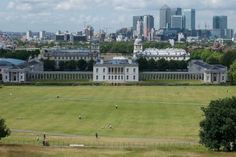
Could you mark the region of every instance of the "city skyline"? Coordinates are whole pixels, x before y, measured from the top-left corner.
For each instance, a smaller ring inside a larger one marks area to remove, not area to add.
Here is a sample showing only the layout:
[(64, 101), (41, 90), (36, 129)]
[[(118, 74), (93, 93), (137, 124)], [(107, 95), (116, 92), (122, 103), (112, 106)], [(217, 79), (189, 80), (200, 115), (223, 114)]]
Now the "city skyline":
[(138, 15), (153, 15), (155, 19), (155, 28), (160, 28), (159, 17), (160, 8), (165, 4), (172, 8), (179, 7), (184, 9), (187, 8), (191, 8), (196, 9), (196, 29), (201, 28), (205, 28), (205, 24), (207, 24), (209, 29), (212, 29), (213, 16), (221, 16), (223, 15), (228, 16), (228, 24), (229, 28), (236, 29), (236, 17), (233, 16), (235, 13), (234, 7), (236, 3), (234, 0), (228, 0), (226, 3), (222, 0), (207, 0), (203, 2), (199, 2), (196, 0), (188, 1), (190, 0), (180, 0), (177, 6), (173, 0), (152, 0), (148, 1), (142, 0), (132, 0), (128, 1), (122, 0), (49, 0), (1, 0), (0, 5), (1, 9), (0, 14), (1, 19), (0, 26), (0, 30), (5, 31), (25, 31), (29, 30), (36, 31), (44, 30), (53, 32), (60, 30), (79, 31), (86, 25), (93, 25), (96, 31), (102, 29), (109, 32), (114, 31), (122, 27), (132, 27), (132, 17)]

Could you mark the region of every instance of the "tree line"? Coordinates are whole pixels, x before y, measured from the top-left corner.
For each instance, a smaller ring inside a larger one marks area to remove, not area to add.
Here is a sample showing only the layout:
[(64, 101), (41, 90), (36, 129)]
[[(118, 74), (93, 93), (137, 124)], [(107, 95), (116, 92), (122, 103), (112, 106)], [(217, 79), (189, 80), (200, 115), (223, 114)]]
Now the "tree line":
[[(133, 52), (134, 45), (133, 41), (129, 41), (131, 42), (104, 42), (100, 44), (100, 49), (101, 53), (115, 53), (128, 54), (132, 54)], [(145, 42), (143, 43), (143, 47), (144, 49), (151, 48), (164, 49), (169, 48), (172, 46), (167, 42), (155, 42), (151, 41), (149, 42)], [(177, 43), (175, 46), (175, 48), (182, 48), (184, 49), (188, 46), (184, 43)]]
[(39, 55), (40, 54), (40, 50), (26, 51), (28, 50), (8, 50), (0, 49), (0, 58), (12, 58), (24, 60), (28, 60), (30, 56), (31, 57), (34, 57)]
[(180, 61), (172, 60), (168, 61), (164, 59), (161, 59), (156, 61), (153, 59), (148, 60), (145, 58), (140, 58), (136, 61), (139, 63), (139, 70), (142, 71), (182, 71), (187, 70), (188, 64), (188, 62), (186, 61)]
[(229, 68), (233, 63), (236, 59), (236, 49), (232, 50), (230, 50), (224, 53), (220, 52), (213, 51), (206, 49), (198, 49), (191, 52), (191, 59), (201, 59), (210, 64), (221, 64), (227, 66)]
[(68, 61), (59, 61), (58, 66), (57, 65), (56, 61), (50, 60), (45, 60), (43, 61), (44, 65), (44, 70), (47, 71), (93, 71), (93, 66), (95, 63), (95, 61), (94, 60), (86, 61), (82, 59), (81, 60), (75, 61), (74, 60)]

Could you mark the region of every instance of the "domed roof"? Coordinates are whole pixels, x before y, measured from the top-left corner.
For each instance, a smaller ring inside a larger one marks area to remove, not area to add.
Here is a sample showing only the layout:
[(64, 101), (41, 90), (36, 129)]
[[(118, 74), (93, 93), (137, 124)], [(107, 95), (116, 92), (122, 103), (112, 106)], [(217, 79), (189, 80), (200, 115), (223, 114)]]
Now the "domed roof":
[(142, 39), (138, 38), (136, 39), (134, 44), (137, 45), (142, 44)]

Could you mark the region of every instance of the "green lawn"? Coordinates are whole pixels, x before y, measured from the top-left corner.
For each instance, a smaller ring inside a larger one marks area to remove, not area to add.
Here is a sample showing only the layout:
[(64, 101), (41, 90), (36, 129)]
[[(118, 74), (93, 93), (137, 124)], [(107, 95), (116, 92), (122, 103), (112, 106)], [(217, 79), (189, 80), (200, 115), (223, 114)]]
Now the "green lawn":
[[(72, 142), (93, 142), (94, 135), (97, 131), (103, 142), (113, 141), (135, 143), (135, 142), (152, 143), (165, 143), (169, 141), (173, 143), (191, 143), (197, 145), (198, 141), (199, 123), (202, 118), (201, 107), (209, 105), (210, 100), (232, 96), (236, 96), (236, 87), (218, 86), (168, 86), (138, 87), (134, 86), (128, 87), (123, 86), (117, 87), (110, 86), (106, 87), (102, 86), (64, 87), (43, 87), (25, 86), (21, 87), (9, 86), (0, 89), (0, 116), (7, 120), (7, 124), (11, 129), (22, 130), (28, 130), (51, 133), (79, 135), (85, 139), (79, 139)], [(13, 132), (12, 136), (4, 140), (14, 138), (28, 138), (29, 135), (19, 135), (20, 133)], [(82, 120), (77, 119), (80, 113), (82, 116)], [(112, 129), (108, 128), (108, 124), (112, 124)], [(115, 109), (115, 105), (118, 105), (118, 110)], [(158, 150), (151, 150), (150, 153), (157, 151)]]

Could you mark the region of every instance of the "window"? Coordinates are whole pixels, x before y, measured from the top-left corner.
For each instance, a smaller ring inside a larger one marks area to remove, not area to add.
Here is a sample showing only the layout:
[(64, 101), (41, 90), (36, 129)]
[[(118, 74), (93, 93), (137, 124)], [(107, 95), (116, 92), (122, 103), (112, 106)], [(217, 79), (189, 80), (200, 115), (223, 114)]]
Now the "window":
[(127, 80), (129, 80), (129, 76), (127, 74)]
[(135, 67), (133, 70), (134, 74), (136, 71)]
[(98, 80), (98, 74), (96, 77), (96, 80)]
[(110, 75), (109, 77), (109, 81), (111, 79)]
[(105, 80), (105, 74), (103, 77), (103, 80)]
[(223, 77), (222, 75), (222, 81), (226, 80), (225, 79), (224, 75)]
[(136, 80), (135, 74), (133, 77), (133, 80)]
[(103, 69), (103, 73), (105, 73), (106, 69), (104, 67)]
[(21, 76), (20, 78), (22, 81), (23, 77), (23, 76)]
[(127, 67), (127, 72), (128, 74), (129, 70)]
[(115, 80), (117, 80), (117, 76), (115, 76)]
[(97, 67), (96, 70), (97, 74), (99, 70)]
[(118, 76), (118, 80), (120, 80), (120, 76)]
[(123, 80), (123, 76), (121, 76), (121, 80)]

